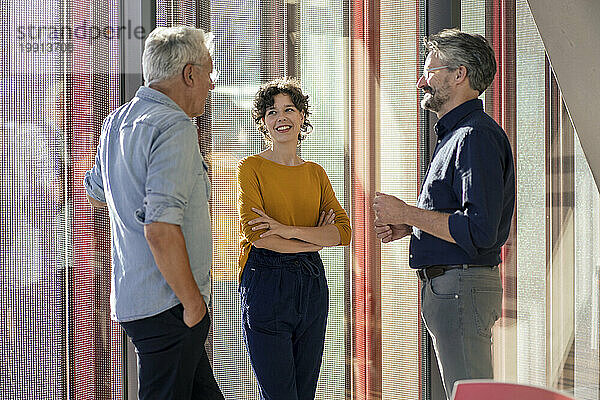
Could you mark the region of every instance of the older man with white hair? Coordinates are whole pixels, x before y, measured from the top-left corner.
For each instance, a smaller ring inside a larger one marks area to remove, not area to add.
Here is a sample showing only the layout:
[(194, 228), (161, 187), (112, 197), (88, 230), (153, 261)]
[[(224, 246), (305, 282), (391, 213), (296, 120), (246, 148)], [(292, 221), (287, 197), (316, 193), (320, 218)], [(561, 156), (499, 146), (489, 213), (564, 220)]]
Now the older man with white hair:
[(206, 305), (209, 301), (211, 285), (212, 242), (208, 204), (210, 189), (206, 165), (199, 150), (197, 130), (190, 118), (203, 114), (208, 92), (214, 88), (212, 58), (209, 50), (212, 35), (199, 29), (181, 26), (169, 28), (157, 28), (147, 38), (142, 60), (145, 86), (139, 88), (134, 98), (111, 113), (104, 121), (94, 167), (86, 173), (84, 182), (89, 202), (96, 207), (108, 207), (111, 225), (112, 247), (112, 272), (111, 315), (120, 323), (135, 346), (138, 355), (140, 399), (223, 399), (204, 348), (210, 324)]

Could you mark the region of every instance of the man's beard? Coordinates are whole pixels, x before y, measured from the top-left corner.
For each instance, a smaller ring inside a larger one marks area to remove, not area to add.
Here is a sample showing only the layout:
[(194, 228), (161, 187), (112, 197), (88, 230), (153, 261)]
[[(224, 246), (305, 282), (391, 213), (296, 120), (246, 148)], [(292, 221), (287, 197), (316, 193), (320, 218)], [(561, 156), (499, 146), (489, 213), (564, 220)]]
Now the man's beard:
[(440, 111), (443, 105), (448, 101), (450, 97), (448, 91), (448, 85), (444, 81), (441, 86), (437, 89), (433, 89), (432, 87), (428, 86), (424, 88), (425, 94), (421, 102), (421, 108), (435, 112)]

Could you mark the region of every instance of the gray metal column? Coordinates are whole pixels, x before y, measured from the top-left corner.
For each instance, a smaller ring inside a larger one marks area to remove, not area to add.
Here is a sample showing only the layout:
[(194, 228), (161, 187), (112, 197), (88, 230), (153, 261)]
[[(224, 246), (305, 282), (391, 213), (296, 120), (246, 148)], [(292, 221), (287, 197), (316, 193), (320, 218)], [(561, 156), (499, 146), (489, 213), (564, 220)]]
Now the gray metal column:
[(120, 37), (121, 50), (120, 57), (121, 69), (121, 99), (123, 103), (133, 98), (137, 90), (143, 83), (141, 60), (145, 39), (148, 35), (156, 26), (156, 2), (153, 0), (143, 0), (129, 1), (121, 0), (120, 11), (120, 26), (124, 28)]
[[(123, 29), (120, 38), (120, 70), (121, 78), (120, 83), (121, 105), (133, 98), (138, 88), (143, 85), (143, 79), (141, 61), (145, 39), (156, 26), (156, 0), (120, 0), (120, 25)], [(138, 381), (137, 360), (134, 346), (123, 331), (122, 335), (123, 381), (123, 400), (137, 399)]]
[[(420, 6), (421, 10), (420, 33), (424, 36), (432, 35), (446, 28), (460, 28), (461, 15), (460, 6), (460, 0), (422, 0)], [(432, 343), (424, 324), (421, 320), (421, 347), (423, 352), (421, 356), (422, 400), (442, 400), (446, 399), (436, 358)], [(423, 181), (436, 142), (436, 138), (432, 131), (434, 124), (438, 121), (435, 114), (425, 110), (421, 110), (419, 133), (419, 152), (420, 178), (419, 182)], [(426, 61), (424, 56), (420, 63)], [(421, 54), (425, 55), (424, 49)]]

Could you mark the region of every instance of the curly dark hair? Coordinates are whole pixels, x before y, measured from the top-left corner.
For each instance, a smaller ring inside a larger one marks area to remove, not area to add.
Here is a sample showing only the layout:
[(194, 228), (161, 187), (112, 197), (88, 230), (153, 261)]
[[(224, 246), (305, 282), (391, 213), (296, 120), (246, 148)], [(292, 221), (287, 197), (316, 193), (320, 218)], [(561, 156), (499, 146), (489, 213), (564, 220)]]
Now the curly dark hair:
[(303, 94), (300, 86), (300, 82), (297, 78), (289, 77), (283, 77), (271, 81), (261, 86), (254, 99), (252, 112), (252, 116), (267, 145), (271, 145), (271, 138), (263, 121), (267, 108), (273, 106), (275, 96), (282, 93), (288, 95), (297, 109), (304, 115), (304, 122), (298, 137), (298, 145), (314, 129), (308, 119), (310, 115), (308, 98), (310, 96)]

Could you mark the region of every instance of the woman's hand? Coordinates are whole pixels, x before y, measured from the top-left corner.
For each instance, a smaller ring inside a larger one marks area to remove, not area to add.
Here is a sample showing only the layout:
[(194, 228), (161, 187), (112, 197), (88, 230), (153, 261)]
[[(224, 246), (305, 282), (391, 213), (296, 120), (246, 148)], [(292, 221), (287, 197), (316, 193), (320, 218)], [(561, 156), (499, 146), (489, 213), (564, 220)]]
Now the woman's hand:
[[(275, 235), (285, 239), (297, 239), (304, 240), (298, 231), (301, 227), (290, 226), (282, 224), (273, 218), (269, 216), (263, 211), (256, 208), (251, 209), (261, 217), (248, 221), (248, 223), (253, 231), (264, 229), (268, 230), (260, 235), (260, 239)], [(318, 220), (316, 227), (322, 227), (333, 224), (335, 220), (335, 214), (331, 208), (328, 212), (322, 211)]]
[(327, 213), (324, 211), (321, 212), (319, 220), (316, 226), (319, 227), (333, 224), (335, 220), (335, 216), (336, 216), (332, 208)]
[(293, 239), (292, 231), (293, 227), (286, 225), (280, 223), (271, 217), (267, 215), (264, 211), (254, 208), (251, 209), (261, 217), (252, 220), (247, 223), (252, 226), (252, 230), (254, 231), (262, 229), (267, 229), (267, 231), (261, 234), (260, 237), (261, 238), (267, 237), (273, 235), (277, 235), (285, 239)]

